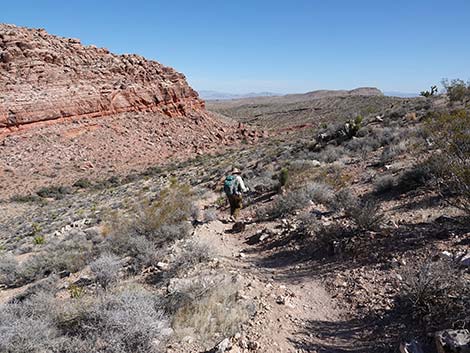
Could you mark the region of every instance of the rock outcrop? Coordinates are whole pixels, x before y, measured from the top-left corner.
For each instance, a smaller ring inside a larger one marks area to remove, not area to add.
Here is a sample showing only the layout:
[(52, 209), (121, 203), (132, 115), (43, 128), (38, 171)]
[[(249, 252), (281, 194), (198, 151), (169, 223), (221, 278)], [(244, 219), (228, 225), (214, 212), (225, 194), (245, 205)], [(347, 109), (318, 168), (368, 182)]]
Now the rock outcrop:
[(44, 31), (0, 24), (0, 198), (33, 192), (41, 187), (55, 185), (69, 185), (81, 178), (100, 179), (142, 171), (148, 167), (219, 151), (225, 146), (240, 143), (251, 143), (265, 135), (227, 119), (223, 120), (205, 110), (204, 102), (186, 81), (185, 76), (171, 68), (137, 55), (114, 55), (105, 49), (82, 45), (78, 39), (65, 39), (48, 34)]
[(0, 24), (0, 90), (2, 94), (0, 98), (0, 133), (17, 129), (33, 123), (81, 117), (93, 118), (125, 112), (148, 111), (159, 112), (171, 117), (185, 115), (192, 112), (204, 112), (204, 103), (187, 83), (184, 75), (155, 61), (151, 61), (137, 55), (114, 55), (106, 49), (93, 46), (83, 46), (78, 39), (67, 39), (51, 35), (41, 29), (32, 29)]

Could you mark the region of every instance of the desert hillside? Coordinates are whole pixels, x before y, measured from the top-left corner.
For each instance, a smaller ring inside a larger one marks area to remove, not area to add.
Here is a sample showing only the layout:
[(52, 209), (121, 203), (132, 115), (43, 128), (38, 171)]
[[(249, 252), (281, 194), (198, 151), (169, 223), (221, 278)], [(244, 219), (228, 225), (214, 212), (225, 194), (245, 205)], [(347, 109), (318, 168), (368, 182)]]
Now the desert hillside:
[(257, 139), (260, 135), (225, 120), (215, 118), (205, 110), (204, 103), (187, 83), (183, 75), (170, 68), (136, 55), (113, 55), (106, 49), (81, 45), (79, 40), (56, 37), (38, 29), (32, 29), (0, 24), (0, 149), (0, 185), (2, 197), (29, 192), (51, 184), (69, 186), (81, 178), (93, 179), (140, 172), (157, 163), (164, 163), (169, 158), (182, 159), (217, 150), (224, 146)]
[[(0, 353), (404, 353), (461, 353), (470, 350), (470, 84), (452, 80), (441, 95), (432, 89), (418, 98), (391, 98), (372, 88), (209, 103), (207, 109), (179, 72), (136, 56), (118, 56), (37, 30), (0, 25), (0, 56), (2, 127), (0, 139)], [(232, 217), (224, 186), (225, 177), (235, 173), (237, 168), (246, 185), (239, 217)]]

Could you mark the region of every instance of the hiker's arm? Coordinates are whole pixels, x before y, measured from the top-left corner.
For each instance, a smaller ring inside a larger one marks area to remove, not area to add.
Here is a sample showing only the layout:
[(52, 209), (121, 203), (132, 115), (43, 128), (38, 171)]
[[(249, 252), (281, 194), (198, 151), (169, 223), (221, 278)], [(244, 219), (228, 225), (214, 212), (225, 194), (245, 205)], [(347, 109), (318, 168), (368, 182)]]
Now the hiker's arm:
[(248, 189), (245, 185), (242, 178), (240, 177), (238, 177), (239, 186), (242, 192), (247, 192), (248, 190)]

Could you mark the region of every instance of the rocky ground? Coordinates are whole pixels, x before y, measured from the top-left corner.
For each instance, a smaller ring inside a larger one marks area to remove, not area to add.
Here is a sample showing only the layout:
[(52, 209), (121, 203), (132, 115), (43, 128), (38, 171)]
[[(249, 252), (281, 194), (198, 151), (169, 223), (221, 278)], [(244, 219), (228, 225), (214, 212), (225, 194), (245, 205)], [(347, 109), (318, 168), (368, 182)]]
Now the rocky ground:
[[(82, 46), (78, 40), (53, 37), (44, 32), (0, 25), (0, 83), (9, 97), (0, 100), (0, 189), (0, 351), (12, 353), (58, 352), (62, 353), (251, 352), (431, 352), (463, 351), (468, 347), (470, 232), (468, 190), (468, 106), (450, 101), (450, 96), (409, 99), (384, 97), (373, 88), (349, 92), (317, 92), (309, 94), (211, 103), (209, 113), (180, 73), (136, 56), (115, 56), (102, 49)], [(228, 219), (227, 201), (222, 191), (223, 180), (233, 167), (241, 169), (249, 191), (245, 196), (241, 218), (236, 223)], [(58, 90), (53, 89), (57, 75), (64, 75)], [(83, 89), (89, 97), (76, 96), (76, 89)], [(12, 99), (21, 87), (25, 96)], [(109, 87), (109, 77), (121, 78)], [(44, 85), (43, 96), (34, 88)]]
[[(193, 214), (190, 240), (178, 241), (158, 254), (156, 260), (135, 273), (124, 275), (118, 287), (134, 282), (167, 299), (204, 288), (211, 293), (193, 297), (191, 309), (177, 311), (171, 325), (173, 332), (163, 351), (176, 352), (396, 352), (400, 343), (417, 341), (426, 351), (433, 352), (433, 335), (436, 330), (452, 327), (420, 320), (406, 303), (405, 290), (410, 271), (429, 261), (434, 264), (449, 261), (459, 264), (459, 276), (468, 290), (468, 270), (464, 269), (469, 250), (470, 227), (465, 214), (449, 204), (427, 180), (425, 171), (416, 168), (430, 154), (424, 148), (417, 154), (408, 152), (414, 146), (424, 146), (416, 133), (421, 124), (418, 118), (391, 115), (381, 118), (371, 117), (361, 123), (368, 133), (352, 140), (370, 147), (362, 150), (348, 140), (338, 146), (326, 147), (302, 132), (297, 139), (281, 134), (255, 146), (245, 145), (218, 154), (202, 156), (182, 164), (157, 170), (147, 175), (136, 175), (134, 179), (118, 178), (112, 182), (74, 188), (68, 193), (1, 204), (1, 245), (5, 253), (12, 253), (21, 264), (58, 241), (66, 242), (69, 237), (94, 239), (99, 248), (113, 232), (117, 212), (120, 218), (137, 217), (136, 206), (147, 200), (158, 200), (161, 191), (171, 178), (190, 184), (196, 195), (197, 207)], [(242, 213), (243, 227), (227, 221), (228, 215), (224, 197), (220, 192), (221, 180), (234, 164), (241, 166), (251, 191), (245, 200), (246, 206)], [(354, 221), (330, 201), (345, 187), (354, 195), (374, 195), (379, 201), (379, 208), (368, 208), (368, 219), (380, 213), (380, 225), (371, 229), (359, 229)], [(56, 297), (73, 301), (75, 288), (83, 288), (86, 298), (99, 289), (93, 272), (86, 267), (76, 272), (59, 272)], [(6, 287), (0, 292), (2, 304), (17, 298), (28, 298), (43, 279), (25, 285)], [(278, 190), (280, 168), (288, 168), (288, 184)], [(295, 191), (306, 186), (312, 196), (309, 203)], [(455, 281), (454, 273), (443, 274), (444, 281)], [(204, 325), (212, 320), (218, 323), (215, 329)], [(186, 241), (196, 242), (186, 253)], [(374, 139), (385, 140), (376, 147)], [(219, 305), (226, 309), (221, 315)], [(183, 268), (175, 271), (176, 263)]]

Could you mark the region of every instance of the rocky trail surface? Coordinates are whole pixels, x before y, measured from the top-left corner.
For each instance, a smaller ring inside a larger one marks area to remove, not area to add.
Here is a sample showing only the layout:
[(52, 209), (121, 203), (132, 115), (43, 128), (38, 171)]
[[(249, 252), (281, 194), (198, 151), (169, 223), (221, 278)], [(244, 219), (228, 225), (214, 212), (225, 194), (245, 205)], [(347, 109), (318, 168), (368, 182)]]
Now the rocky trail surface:
[[(224, 269), (242, 278), (243, 288), (240, 295), (252, 298), (256, 303), (257, 311), (252, 319), (243, 325), (242, 332), (229, 339), (230, 344), (224, 349), (224, 340), (214, 351), (238, 353), (247, 352), (289, 352), (293, 353), (320, 352), (343, 352), (353, 347), (359, 347), (355, 331), (344, 327), (342, 331), (335, 332), (352, 314), (348, 308), (342, 306), (329, 292), (320, 276), (304, 276), (306, 267), (295, 264), (286, 265), (286, 258), (282, 256), (273, 256), (273, 252), (265, 248), (262, 244), (285, 229), (285, 224), (273, 222), (261, 223), (254, 222), (247, 215), (246, 222), (234, 223), (225, 220), (226, 214), (220, 213), (217, 220), (198, 226), (193, 234), (199, 241), (210, 243), (215, 249)], [(241, 223), (245, 225), (237, 229)], [(312, 330), (313, 325), (319, 326)]]

